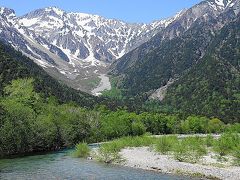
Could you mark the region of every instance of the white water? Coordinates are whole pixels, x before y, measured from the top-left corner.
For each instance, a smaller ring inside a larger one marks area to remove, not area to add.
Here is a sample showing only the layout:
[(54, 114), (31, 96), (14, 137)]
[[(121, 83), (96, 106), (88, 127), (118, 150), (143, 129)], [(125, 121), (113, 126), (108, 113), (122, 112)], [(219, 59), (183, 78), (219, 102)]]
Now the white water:
[(109, 78), (106, 74), (101, 74), (98, 76), (101, 80), (97, 88), (96, 88), (91, 91), (93, 95), (98, 96), (102, 94), (101, 92), (105, 90), (111, 90), (111, 84)]

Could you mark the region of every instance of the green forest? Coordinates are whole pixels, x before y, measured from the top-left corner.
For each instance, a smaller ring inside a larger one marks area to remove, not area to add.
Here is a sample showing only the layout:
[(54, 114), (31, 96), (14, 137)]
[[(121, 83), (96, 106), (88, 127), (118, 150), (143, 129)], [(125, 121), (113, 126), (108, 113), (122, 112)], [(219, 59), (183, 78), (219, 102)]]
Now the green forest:
[(138, 114), (122, 109), (111, 111), (104, 106), (100, 106), (91, 110), (79, 106), (73, 103), (59, 103), (57, 99), (53, 96), (46, 98), (41, 94), (34, 90), (34, 78), (26, 78), (14, 80), (3, 89), (3, 96), (0, 103), (0, 153), (2, 157), (7, 155), (24, 154), (35, 152), (57, 150), (66, 147), (72, 147), (79, 142), (99, 142), (113, 139), (125, 136), (136, 136), (145, 134), (147, 132), (153, 134), (194, 133), (218, 133), (226, 131), (240, 131), (240, 124), (227, 125), (217, 118), (210, 119), (205, 117), (197, 116), (190, 116), (185, 119), (183, 119), (177, 115), (170, 115), (155, 113), (149, 113), (147, 112)]
[[(3, 157), (14, 155), (22, 155), (37, 152), (41, 152), (57, 150), (67, 147), (73, 147), (80, 142), (84, 142), (88, 143), (105, 141), (127, 136), (136, 136), (146, 134), (177, 134), (237, 132), (240, 133), (239, 114), (239, 74), (238, 69), (230, 68), (238, 62), (239, 53), (232, 58), (232, 63), (225, 60), (233, 54), (226, 54), (216, 53), (214, 49), (210, 51), (219, 56), (211, 55), (206, 56), (201, 62), (199, 62), (171, 87), (163, 103), (151, 101), (146, 101), (148, 97), (147, 93), (138, 94), (135, 96), (126, 96), (126, 91), (118, 87), (117, 79), (113, 78), (112, 82), (113, 86), (112, 90), (108, 92), (104, 92), (102, 97), (95, 97), (86, 93), (75, 90), (52, 78), (40, 67), (31, 60), (9, 46), (0, 43), (0, 156)], [(219, 44), (228, 32), (236, 30), (234, 23), (231, 29), (224, 30), (213, 43)], [(238, 47), (239, 43), (234, 41), (234, 36), (230, 36), (226, 42), (234, 47)], [(192, 43), (188, 42), (185, 47)], [(200, 90), (195, 92), (196, 87)], [(189, 99), (189, 94), (193, 95)], [(187, 55), (182, 58), (188, 58)], [(220, 46), (224, 47), (225, 43)]]
[[(240, 19), (239, 16), (235, 19), (231, 19), (231, 22), (226, 24), (222, 29), (212, 32), (218, 21), (200, 22), (195, 24), (192, 28), (185, 32), (179, 37), (164, 41), (154, 49), (149, 51), (143, 56), (144, 50), (140, 50), (134, 53), (139, 53), (140, 58), (135, 63), (128, 66), (128, 62), (136, 57), (130, 53), (122, 57), (119, 61), (116, 68), (120, 68), (116, 74), (114, 67), (110, 74), (114, 80), (112, 83), (114, 88), (107, 93), (105, 91), (106, 96), (115, 98), (120, 97), (125, 100), (133, 99), (134, 102), (141, 102), (145, 110), (173, 113), (180, 113), (186, 117), (193, 114), (201, 115), (209, 117), (216, 117), (227, 123), (240, 122), (240, 101), (239, 97), (240, 87), (240, 68), (239, 70), (240, 56), (239, 50), (240, 46), (239, 36), (240, 34), (239, 27)], [(153, 101), (149, 100), (149, 96), (156, 90), (166, 85), (169, 81), (174, 79), (173, 83), (167, 90), (165, 97), (161, 102), (157, 100)], [(146, 43), (139, 47), (145, 48)], [(120, 69), (123, 65), (123, 70)]]

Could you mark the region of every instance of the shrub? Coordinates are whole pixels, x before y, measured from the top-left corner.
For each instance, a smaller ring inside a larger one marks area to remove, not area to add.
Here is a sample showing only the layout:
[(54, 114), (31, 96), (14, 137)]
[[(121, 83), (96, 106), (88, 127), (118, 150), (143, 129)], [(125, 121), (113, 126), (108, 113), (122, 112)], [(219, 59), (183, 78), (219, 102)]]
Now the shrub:
[(214, 139), (212, 135), (207, 135), (207, 137), (205, 139), (205, 143), (207, 147), (212, 147), (214, 143)]
[(232, 125), (228, 124), (226, 130), (228, 132), (236, 133), (240, 133), (240, 123), (236, 123), (234, 124), (230, 124)]
[(174, 145), (174, 143), (175, 145), (177, 141), (177, 137), (175, 136), (164, 136), (160, 138), (156, 141), (156, 143), (155, 147), (156, 151), (163, 153), (161, 154), (166, 154), (170, 151), (171, 151)]
[(146, 131), (146, 129), (143, 123), (138, 121), (139, 122), (133, 122), (132, 125), (132, 135), (134, 136), (138, 136), (143, 135)]
[(234, 164), (238, 166), (240, 166), (240, 144), (234, 148), (233, 152), (234, 160)]
[(110, 163), (119, 161), (121, 159), (118, 153), (121, 150), (122, 144), (119, 144), (115, 142), (109, 142), (111, 143), (107, 143), (102, 145), (101, 146), (98, 153), (97, 159), (101, 162)]
[(207, 152), (206, 148), (202, 139), (198, 137), (188, 137), (180, 141), (174, 146), (173, 152), (174, 150), (174, 158), (180, 161), (188, 162), (192, 163), (196, 163), (203, 155), (207, 154)]
[(191, 153), (192, 150), (192, 154), (190, 153), (190, 156), (192, 155), (193, 161), (194, 162), (196, 162), (205, 155), (207, 154), (206, 145), (205, 147), (204, 140), (202, 138), (198, 137), (189, 137), (191, 138), (186, 138), (186, 141), (188, 141), (188, 145), (190, 146), (190, 151)]
[(239, 135), (238, 134), (226, 133), (222, 135), (219, 139), (215, 141), (214, 146), (214, 148), (213, 148), (215, 152), (219, 154), (221, 157), (230, 154), (239, 143), (240, 142), (239, 137)]
[(173, 150), (174, 158), (179, 161), (182, 162), (187, 160), (187, 155), (188, 157), (187, 150), (188, 152), (187, 148), (182, 141), (179, 141), (175, 144), (174, 145)]
[(208, 119), (206, 117), (190, 116), (183, 122), (182, 122), (181, 126), (182, 132), (187, 133), (206, 133), (208, 130)]
[(219, 133), (223, 131), (224, 127), (224, 123), (220, 120), (216, 118), (212, 119), (211, 119), (208, 124), (209, 126), (209, 131), (212, 133)]
[(90, 150), (89, 146), (85, 143), (80, 143), (76, 145), (76, 149), (74, 153), (74, 156), (79, 158), (88, 157), (90, 154)]

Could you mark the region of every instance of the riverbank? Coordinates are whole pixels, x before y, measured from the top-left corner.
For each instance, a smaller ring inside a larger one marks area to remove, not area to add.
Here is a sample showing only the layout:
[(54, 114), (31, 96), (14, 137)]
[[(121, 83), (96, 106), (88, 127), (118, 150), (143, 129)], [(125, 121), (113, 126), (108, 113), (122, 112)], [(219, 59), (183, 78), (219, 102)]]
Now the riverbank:
[(230, 134), (214, 135), (198, 135), (164, 136), (150, 136), (128, 137), (121, 138), (101, 145), (101, 146), (93, 151), (93, 157), (97, 160), (107, 163), (111, 163), (129, 167), (159, 172), (161, 173), (187, 176), (208, 179), (228, 179), (235, 180), (239, 179), (240, 169), (239, 146), (240, 138), (239, 134)]
[(211, 155), (205, 156), (201, 162), (195, 164), (183, 162), (179, 162), (169, 155), (162, 155), (153, 151), (148, 147), (139, 147), (135, 148), (128, 148), (124, 149), (119, 153), (121, 157), (124, 161), (118, 164), (129, 167), (142, 169), (147, 170), (155, 171), (168, 174), (178, 174), (192, 176), (197, 177), (201, 177), (209, 179), (226, 179), (236, 180), (240, 178), (240, 167), (232, 166), (228, 166), (226, 163), (226, 167), (218, 167), (217, 168), (217, 164), (213, 158), (211, 158)]

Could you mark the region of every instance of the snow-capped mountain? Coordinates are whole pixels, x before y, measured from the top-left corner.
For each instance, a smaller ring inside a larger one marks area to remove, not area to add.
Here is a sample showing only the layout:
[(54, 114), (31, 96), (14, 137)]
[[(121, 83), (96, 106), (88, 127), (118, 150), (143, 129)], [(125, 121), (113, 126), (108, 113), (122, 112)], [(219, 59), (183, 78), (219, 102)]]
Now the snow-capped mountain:
[(49, 8), (39, 9), (20, 17), (16, 17), (14, 10), (3, 8), (0, 9), (0, 38), (20, 50), (26, 55), (33, 59), (35, 62), (44, 67), (47, 72), (74, 87), (83, 90), (88, 91), (91, 89), (86, 86), (84, 81), (97, 81), (96, 77), (105, 72), (106, 67), (114, 60), (119, 58), (126, 53), (152, 38), (157, 33), (169, 25), (173, 21), (179, 17), (181, 13), (179, 13), (175, 16), (166, 20), (155, 21), (150, 24), (133, 24), (113, 19), (107, 19), (101, 16), (81, 13), (68, 13), (56, 7), (47, 7)]
[[(145, 42), (149, 41), (152, 37), (170, 27), (169, 33), (165, 33), (165, 36), (171, 38), (178, 27), (170, 25), (184, 18), (186, 10), (181, 11), (171, 18), (164, 20), (155, 21), (149, 24), (137, 24), (127, 23), (119, 20), (111, 19), (107, 19), (101, 16), (81, 13), (66, 12), (56, 7), (50, 7), (39, 9), (20, 17), (16, 17), (14, 10), (4, 8), (0, 8), (0, 39), (8, 43), (28, 56), (45, 69), (50, 74), (54, 77), (66, 83), (74, 88), (90, 92), (96, 85), (88, 85), (99, 81), (99, 75), (106, 73), (106, 69), (112, 61), (121, 57), (125, 54), (136, 48)], [(210, 0), (204, 1), (206, 6), (210, 9), (209, 12), (217, 14), (224, 9), (235, 5), (237, 0)], [(189, 22), (183, 25), (185, 29), (189, 29)], [(196, 19), (190, 18), (191, 23)], [(197, 16), (198, 12), (191, 13)]]
[[(215, 19), (223, 13), (228, 11), (230, 9), (234, 9), (236, 15), (238, 14), (239, 8), (239, 0), (206, 0), (199, 3), (188, 9), (182, 11), (175, 16), (170, 23), (166, 25), (163, 29), (158, 32), (155, 36), (145, 43), (144, 43), (133, 50), (127, 53), (122, 57), (112, 63), (110, 69), (111, 73), (116, 74), (120, 74), (130, 68), (134, 68), (140, 59), (144, 58), (149, 52), (156, 48), (160, 46), (164, 41), (173, 39), (180, 36), (198, 24), (202, 22), (207, 22), (211, 20)], [(217, 29), (225, 25), (219, 21)]]
[(234, 7), (235, 1), (236, 0), (209, 0), (208, 3), (210, 6), (216, 10), (221, 10), (232, 7), (233, 5)]
[[(110, 65), (110, 72), (117, 82), (116, 86), (126, 94), (133, 96), (145, 94), (144, 96), (149, 95), (151, 99), (163, 100), (168, 88), (177, 82), (179, 78), (184, 78), (185, 75), (191, 68), (196, 67), (191, 71), (194, 72), (198, 63), (210, 53), (211, 45), (220, 32), (222, 28), (236, 20), (239, 15), (240, 5), (240, 0), (230, 0), (226, 1), (214, 0), (207, 0), (209, 1), (204, 1), (186, 10), (177, 20), (173, 22), (157, 34), (150, 40), (131, 51)], [(231, 51), (230, 48), (226, 48), (226, 52)], [(193, 82), (198, 79), (191, 78)], [(213, 48), (217, 45), (213, 45)], [(230, 59), (225, 59), (230, 61)]]
[(38, 36), (42, 37), (55, 46), (59, 48), (70, 58), (72, 56), (84, 60), (91, 60), (95, 59), (107, 62), (111, 62), (112, 60), (120, 57), (125, 53), (151, 38), (158, 30), (166, 26), (167, 21), (158, 21), (148, 25), (146, 24), (129, 24), (122, 21), (111, 19), (107, 19), (100, 16), (80, 13), (68, 13), (55, 7), (48, 7), (50, 8), (41, 9), (34, 11), (21, 17), (17, 18), (17, 24), (19, 28), (23, 27), (35, 32), (34, 33)]

